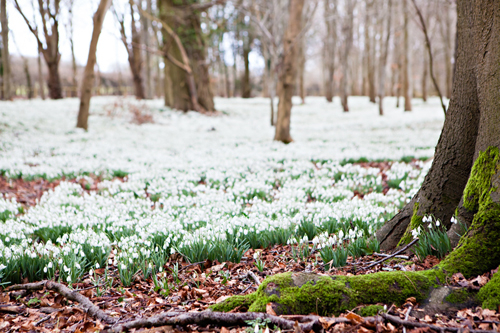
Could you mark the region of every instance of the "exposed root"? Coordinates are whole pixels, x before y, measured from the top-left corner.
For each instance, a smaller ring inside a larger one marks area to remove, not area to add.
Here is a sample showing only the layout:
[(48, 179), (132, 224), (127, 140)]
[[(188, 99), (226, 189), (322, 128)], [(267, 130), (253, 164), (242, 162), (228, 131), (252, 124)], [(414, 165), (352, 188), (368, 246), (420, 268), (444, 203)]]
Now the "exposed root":
[(82, 295), (76, 291), (70, 289), (64, 285), (53, 281), (47, 280), (34, 283), (30, 283), (19, 285), (15, 285), (8, 288), (7, 287), (7, 291), (18, 290), (23, 290), (32, 291), (41, 290), (45, 288), (56, 292), (60, 294), (67, 299), (75, 302), (79, 303), (83, 310), (87, 312), (87, 314), (108, 324), (113, 324), (117, 322), (117, 319), (109, 316), (100, 309), (95, 305), (86, 297)]
[[(155, 327), (169, 325), (178, 325), (183, 326), (192, 324), (196, 324), (202, 326), (210, 324), (214, 324), (222, 326), (231, 326), (236, 325), (247, 326), (247, 321), (253, 321), (257, 319), (264, 320), (282, 329), (293, 330), (297, 324), (304, 331), (318, 331), (323, 327), (321, 323), (327, 321), (329, 325), (341, 323), (350, 323), (349, 319), (345, 318), (325, 318), (317, 316), (297, 316), (292, 320), (264, 313), (255, 313), (251, 312), (243, 313), (229, 313), (206, 311), (201, 312), (167, 312), (148, 318), (140, 319), (116, 325), (106, 332), (121, 332), (133, 329), (148, 327)], [(374, 318), (365, 318), (374, 322)]]

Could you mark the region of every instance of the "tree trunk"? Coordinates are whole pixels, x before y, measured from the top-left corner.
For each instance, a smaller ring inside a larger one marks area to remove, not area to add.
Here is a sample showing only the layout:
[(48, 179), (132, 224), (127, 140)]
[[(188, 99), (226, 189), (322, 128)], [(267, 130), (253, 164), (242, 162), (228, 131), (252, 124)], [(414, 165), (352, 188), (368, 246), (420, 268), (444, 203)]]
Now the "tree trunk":
[(242, 98), (250, 98), (251, 96), (251, 92), (250, 71), (249, 66), (250, 62), (249, 60), (249, 56), (251, 49), (251, 43), (252, 42), (248, 41), (244, 44), (243, 50), (244, 70), (244, 72), (242, 82)]
[(37, 62), (38, 72), (38, 77), (39, 93), (42, 100), (45, 100), (46, 96), (45, 95), (44, 85), (42, 68), (41, 55), (41, 51), (39, 46), (38, 48)]
[[(453, 94), (447, 114), (442, 132), (436, 148), (434, 161), (419, 191), (403, 209), (377, 232), (377, 237), (381, 244), (381, 249), (390, 249), (411, 239), (411, 231), (421, 225), (422, 216), (432, 214), (446, 226), (450, 227), (450, 219), (453, 215), (460, 201), (462, 192), (467, 182), (475, 155), (479, 121), (484, 118), (479, 109), (484, 103), (484, 97), (478, 94), (478, 87), (484, 86), (476, 72), (476, 63), (479, 58), (476, 52), (475, 37), (479, 41), (484, 40), (477, 36), (467, 20), (463, 19), (458, 21), (458, 44), (457, 63)], [(459, 15), (467, 15), (466, 0), (461, 0)], [(492, 55), (488, 53), (486, 58), (491, 59)]]
[(381, 50), (382, 54), (381, 54), (379, 67), (380, 71), (379, 76), (379, 115), (384, 115), (383, 106), (383, 100), (385, 96), (385, 89), (386, 67), (389, 49), (389, 45), (391, 33), (392, 2), (392, 0), (389, 0), (387, 8), (382, 8), (382, 12), (387, 13), (387, 23), (385, 35), (381, 33), (381, 36), (384, 36), (383, 42), (381, 45)]
[(298, 51), (299, 47), (296, 40), (302, 28), (302, 14), (305, 0), (291, 0), (289, 8), (289, 19), (287, 29), (285, 33), (284, 44), (283, 70), (280, 76), (278, 84), (278, 91), (279, 101), (275, 135), (274, 140), (289, 143), (293, 141), (290, 132), (290, 123), (292, 103), (292, 97), (296, 86), (297, 64)]
[(428, 74), (429, 64), (429, 58), (428, 53), (426, 49), (424, 49), (423, 62), (422, 82), (422, 98), (424, 102), (427, 102), (427, 96), (428, 98), (427, 89)]
[(297, 81), (298, 88), (298, 92), (301, 99), (302, 104), (305, 104), (305, 88), (304, 84), (305, 84), (304, 80), (305, 64), (305, 53), (304, 36), (300, 37), (298, 43), (299, 43), (298, 62), (298, 83)]
[(403, 68), (403, 91), (405, 99), (405, 111), (412, 111), (411, 97), (411, 90), (410, 81), (411, 77), (410, 52), (409, 26), (408, 7), (408, 0), (403, 0), (403, 4), (404, 26), (404, 45)]
[(0, 10), (1, 32), (2, 42), (3, 46), (1, 56), (3, 71), (3, 98), (6, 100), (12, 100), (11, 75), (10, 57), (9, 46), (9, 33), (7, 12), (6, 5), (7, 0), (0, 0)]
[(327, 30), (327, 35), (325, 36), (323, 48), (324, 64), (326, 74), (325, 85), (325, 97), (328, 102), (332, 102), (334, 95), (334, 81), (335, 59), (337, 36), (337, 5), (336, 1), (330, 0), (324, 0), (324, 13), (325, 23)]
[(62, 91), (62, 87), (59, 72), (59, 57), (58, 59), (52, 62), (47, 62), (48, 72), (48, 81), (49, 97), (52, 99), (61, 99), (63, 98)]
[(101, 33), (104, 19), (110, 4), (111, 4), (111, 0), (101, 0), (93, 18), (93, 30), (86, 67), (85, 66), (84, 76), (82, 81), (80, 106), (76, 126), (79, 128), (88, 129), (88, 122), (90, 102), (94, 80), (94, 67), (96, 63), (96, 54), (97, 46), (100, 34)]
[[(191, 110), (200, 111), (215, 111), (213, 97), (205, 52), (205, 44), (202, 34), (199, 12), (190, 8), (191, 1), (185, 0), (181, 1), (173, 0), (161, 0), (159, 4), (161, 20), (165, 22), (173, 29), (180, 40), (189, 62), (191, 72), (187, 71), (172, 63), (168, 58), (171, 57), (178, 63), (183, 63), (183, 57), (177, 43), (175, 43), (171, 35), (164, 33), (164, 38), (168, 47), (168, 55), (165, 61), (170, 82), (166, 88), (170, 90), (169, 94), (172, 98), (171, 104), (167, 105), (173, 108), (185, 111)], [(192, 95), (196, 92), (196, 96)]]
[(349, 71), (349, 54), (351, 50), (353, 42), (354, 9), (356, 4), (356, 0), (346, 0), (346, 6), (347, 16), (345, 19), (343, 26), (344, 44), (344, 48), (342, 54), (342, 73), (341, 90), (340, 88), (341, 96), (341, 102), (343, 107), (344, 113), (349, 111), (348, 103), (349, 87), (349, 79), (348, 75)]
[[(433, 269), (417, 272), (384, 272), (354, 276), (322, 276), (304, 273), (286, 273), (268, 277), (254, 293), (243, 296), (236, 296), (211, 307), (215, 310), (228, 311), (238, 306), (253, 311), (266, 311), (268, 304), (279, 313), (299, 313), (338, 314), (358, 306), (379, 303), (402, 305), (408, 297), (415, 297), (418, 303), (436, 306), (434, 312), (442, 306), (453, 302), (452, 289), (445, 286), (449, 277), (459, 272), (468, 278), (488, 272), (500, 266), (500, 174), (500, 114), (497, 109), (500, 102), (500, 35), (493, 32), (500, 30), (500, 6), (492, 0), (458, 0), (458, 37), (457, 73), (450, 107), (436, 152), (436, 158), (420, 192), (415, 198), (415, 221), (419, 216), (420, 208), (428, 204), (422, 194), (430, 187), (425, 187), (431, 177), (438, 183), (443, 183), (439, 176), (446, 177), (445, 183), (454, 183), (456, 193), (463, 193), (463, 206), (474, 216), (471, 227), (455, 249)], [(473, 299), (482, 302), (482, 307), (497, 310), (500, 305), (500, 274), (498, 271)], [(456, 141), (459, 128), (464, 130), (463, 135), (474, 142)], [(462, 180), (456, 182), (455, 173), (461, 173), (467, 181), (465, 189), (461, 186)], [(441, 202), (445, 205), (444, 210), (448, 209), (448, 200), (453, 201), (455, 208), (458, 203), (453, 196)], [(436, 189), (444, 197), (448, 184)], [(450, 152), (466, 154), (466, 158), (451, 156)], [(473, 128), (466, 132), (466, 124)], [(440, 220), (445, 224), (449, 218)], [(464, 304), (457, 304), (461, 308)]]
[(30, 101), (33, 97), (33, 88), (30, 71), (29, 70), (29, 63), (27, 58), (23, 57), (23, 66), (26, 78), (27, 84), (27, 97)]

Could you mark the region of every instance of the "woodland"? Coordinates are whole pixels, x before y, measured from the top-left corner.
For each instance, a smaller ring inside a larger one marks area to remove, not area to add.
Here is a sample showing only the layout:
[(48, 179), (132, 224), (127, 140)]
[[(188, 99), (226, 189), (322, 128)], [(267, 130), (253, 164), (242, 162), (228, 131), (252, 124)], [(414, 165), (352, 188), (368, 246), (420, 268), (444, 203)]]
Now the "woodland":
[[(500, 3), (495, 0), (104, 0), (89, 2), (75, 0), (0, 0), (0, 332), (375, 332), (500, 332)], [(117, 41), (114, 68), (100, 69), (111, 55), (100, 41), (112, 35)], [(87, 32), (89, 45), (82, 64), (77, 50)]]

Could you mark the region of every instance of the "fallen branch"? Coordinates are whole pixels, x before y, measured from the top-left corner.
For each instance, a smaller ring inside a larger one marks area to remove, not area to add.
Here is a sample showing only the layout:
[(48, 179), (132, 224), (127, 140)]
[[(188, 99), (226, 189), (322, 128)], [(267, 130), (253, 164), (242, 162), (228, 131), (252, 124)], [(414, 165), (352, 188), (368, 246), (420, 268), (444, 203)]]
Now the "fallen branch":
[(391, 255), (390, 255), (386, 257), (367, 266), (361, 268), (361, 270), (365, 270), (377, 265), (383, 262), (396, 256), (405, 251), (413, 245), (420, 239), (416, 238), (415, 238), (407, 245), (398, 251), (397, 251)]
[(259, 286), (261, 284), (260, 280), (257, 276), (256, 274), (249, 270), (247, 273), (240, 277), (243, 278), (250, 278)]
[[(421, 322), (417, 322), (401, 319), (401, 318), (384, 313), (380, 313), (380, 317), (381, 316), (387, 320), (397, 324), (409, 327), (429, 328), (436, 331), (441, 332), (447, 331), (452, 332), (460, 332), (464, 331), (464, 327), (451, 327), (439, 326), (425, 323)], [(480, 330), (468, 329), (468, 332), (473, 333), (498, 333), (497, 331), (491, 330)]]
[(104, 322), (108, 324), (113, 324), (117, 322), (117, 319), (109, 316), (100, 309), (95, 305), (86, 297), (75, 291), (68, 288), (65, 285), (48, 280), (38, 282), (34, 283), (30, 283), (19, 285), (15, 285), (8, 288), (7, 287), (7, 291), (20, 290), (25, 290), (30, 291), (41, 290), (45, 288), (49, 290), (55, 291), (67, 299), (75, 302), (79, 303), (84, 310), (91, 316)]
[[(295, 318), (291, 320), (276, 316), (263, 313), (255, 313), (251, 312), (243, 313), (228, 313), (220, 312), (204, 311), (202, 312), (167, 312), (148, 318), (144, 318), (131, 321), (114, 326), (105, 332), (121, 332), (133, 329), (148, 327), (154, 327), (170, 325), (175, 325), (184, 326), (192, 324), (196, 324), (202, 326), (213, 324), (221, 326), (235, 326), (239, 325), (248, 326), (247, 321), (262, 320), (266, 320), (271, 324), (283, 329), (290, 330), (294, 329), (294, 325), (298, 322), (299, 327), (304, 331), (317, 330), (322, 328), (321, 321), (322, 317), (316, 316), (302, 316), (302, 321), (307, 320), (302, 323)], [(350, 321), (345, 318), (323, 318), (331, 324), (345, 323)]]
[[(388, 254), (378, 253), (374, 252), (376, 253), (373, 253), (373, 255), (381, 257), (387, 257), (392, 256)], [(398, 255), (394, 256), (394, 258), (405, 259), (405, 260), (409, 260), (409, 256), (403, 255)]]

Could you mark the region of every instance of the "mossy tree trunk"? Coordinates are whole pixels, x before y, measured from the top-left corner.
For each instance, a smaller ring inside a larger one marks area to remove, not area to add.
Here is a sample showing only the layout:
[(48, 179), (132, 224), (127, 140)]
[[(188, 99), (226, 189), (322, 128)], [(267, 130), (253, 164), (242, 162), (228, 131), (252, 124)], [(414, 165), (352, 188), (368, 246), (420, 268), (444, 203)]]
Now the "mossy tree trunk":
[[(377, 237), (381, 244), (382, 249), (387, 250), (396, 247), (404, 235), (403, 242), (409, 242), (411, 235), (411, 230), (419, 226), (422, 216), (432, 214), (446, 226), (450, 226), (450, 221), (459, 203), (464, 189), (468, 179), (474, 158), (480, 115), (480, 105), (478, 93), (476, 59), (477, 55), (474, 28), (468, 20), (462, 19), (458, 21), (458, 49), (454, 89), (441, 135), (437, 145), (433, 163), (419, 191), (406, 206), (377, 232)], [(458, 7), (459, 17), (464, 17), (468, 10), (464, 4)]]
[[(464, 303), (457, 295), (451, 295), (450, 287), (443, 287), (448, 277), (459, 271), (467, 278), (493, 270), (500, 265), (500, 172), (500, 113), (498, 109), (500, 98), (500, 35), (496, 33), (500, 28), (500, 5), (494, 0), (458, 0), (458, 45), (457, 69), (451, 104), (436, 151), (435, 161), (420, 191), (406, 208), (408, 223), (413, 214), (412, 221), (417, 224), (422, 214), (435, 213), (446, 224), (460, 201), (460, 195), (454, 195), (452, 189), (462, 195), (462, 207), (474, 218), (467, 234), (462, 237), (457, 247), (437, 266), (430, 270), (418, 272), (385, 272), (356, 276), (323, 276), (301, 273), (287, 273), (267, 278), (255, 293), (244, 296), (236, 296), (214, 306), (215, 310), (229, 310), (237, 306), (246, 306), (249, 311), (265, 311), (267, 303), (272, 303), (276, 313), (300, 313), (337, 314), (362, 304), (391, 303), (402, 304), (407, 297), (413, 296), (424, 305), (437, 294), (444, 295), (441, 302)], [(496, 309), (500, 306), (500, 275), (496, 272), (493, 279), (483, 287), (475, 299), (484, 307)], [(398, 238), (394, 232), (384, 240), (385, 247), (393, 237), (396, 245), (406, 229), (402, 228)]]
[[(190, 110), (201, 111), (199, 110), (215, 111), (215, 108), (206, 58), (206, 51), (205, 42), (202, 34), (200, 18), (200, 11), (194, 6), (198, 1), (186, 0), (179, 1), (175, 0), (161, 0), (158, 5), (160, 10), (160, 19), (168, 24), (175, 32), (180, 39), (189, 59), (192, 77), (177, 65), (173, 64), (170, 60), (165, 59), (165, 64), (168, 68), (165, 73), (170, 77), (165, 80), (166, 95), (171, 96), (171, 98), (166, 99), (167, 106), (180, 110), (186, 111)], [(183, 62), (181, 51), (170, 35), (164, 33), (164, 40), (166, 47), (166, 52), (179, 63)], [(193, 104), (190, 91), (197, 91), (197, 101), (201, 108)], [(194, 84), (197, 89), (190, 89), (189, 84)]]

